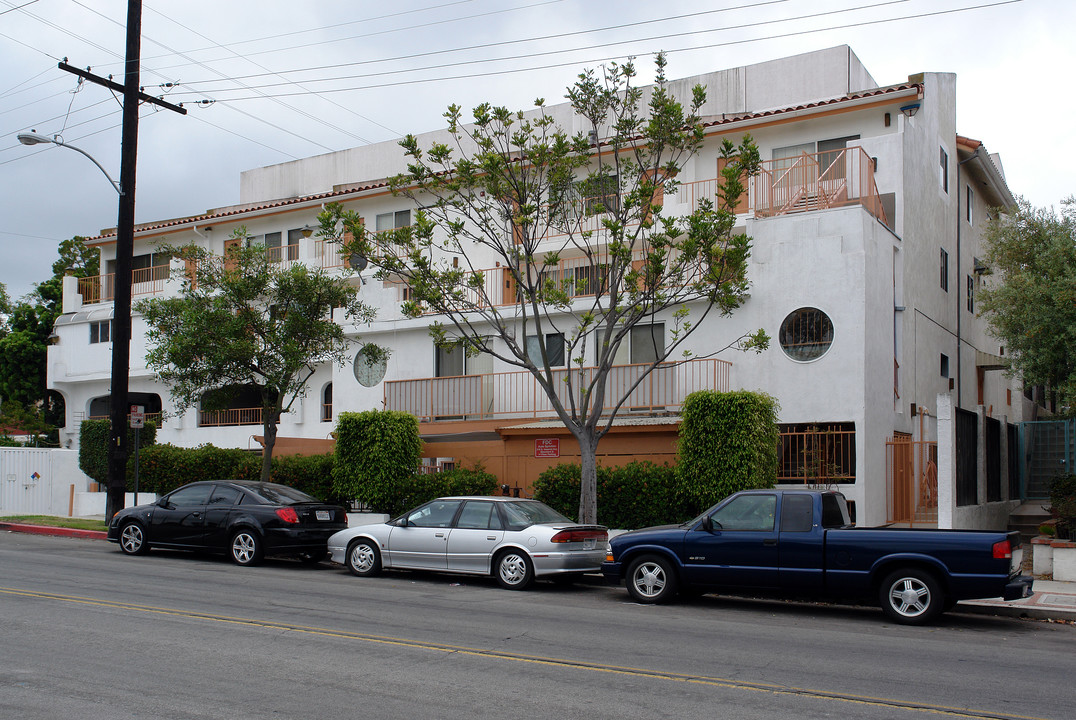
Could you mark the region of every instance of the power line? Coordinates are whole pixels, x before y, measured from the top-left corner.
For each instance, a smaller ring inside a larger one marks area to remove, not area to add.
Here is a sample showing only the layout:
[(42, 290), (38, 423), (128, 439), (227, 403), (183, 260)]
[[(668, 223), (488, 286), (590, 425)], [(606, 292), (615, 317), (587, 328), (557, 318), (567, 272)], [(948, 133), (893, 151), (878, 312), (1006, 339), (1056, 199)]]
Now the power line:
[[(777, 34), (761, 37), (727, 41), (665, 50), (667, 54), (717, 48), (840, 30), (957, 13), (990, 8), (1023, 2), (1025, 0), (1001, 0), (996, 2), (964, 7), (840, 25)], [(513, 74), (587, 64), (605, 62), (621, 59), (622, 55), (613, 55), (582, 60), (575, 60), (521, 68), (495, 70), (486, 72), (462, 74), (429, 78), (405, 80), (337, 88), (323, 89), (320, 93), (334, 93), (437, 82)], [(261, 99), (265, 96), (248, 96), (217, 100), (224, 103)], [(276, 93), (269, 97), (294, 97), (302, 95), (302, 93)]]
[[(336, 125), (328, 122), (327, 120), (315, 116), (310, 113), (290, 105), (284, 104), (284, 106), (297, 112), (308, 118), (321, 123), (341, 133), (365, 143), (369, 143), (369, 140)], [(166, 15), (150, 8), (151, 11), (172, 22), (190, 32), (208, 41), (213, 42), (210, 38)], [(333, 105), (348, 112), (352, 112), (356, 116), (375, 124), (373, 121), (328, 98), (322, 98)], [(309, 89), (298, 83), (293, 81), (285, 81), (289, 84), (317, 95), (318, 93)], [(252, 61), (248, 61), (257, 66), (270, 73), (275, 74), (267, 68)], [(387, 127), (385, 129), (396, 134), (400, 134)], [(242, 56), (230, 50), (237, 57), (243, 58)], [(204, 67), (207, 66), (198, 63)], [(281, 79), (285, 79), (280, 75)]]
[[(791, 0), (766, 0), (743, 5), (704, 11), (583, 30), (481, 44), (384, 58), (279, 71), (280, 75), (398, 61), (517, 44), (560, 39), (580, 35), (590, 34), (695, 17), (743, 9), (752, 9), (768, 5), (784, 3)], [(504, 58), (470, 61), (475, 63), (498, 60), (591, 49), (605, 45), (592, 45), (567, 50), (563, 49), (556, 51)], [(664, 38), (669, 36), (655, 36), (633, 40), (625, 40), (618, 43), (606, 43), (610, 45)], [(248, 79), (265, 76), (260, 74), (241, 76), (232, 76), (232, 79)], [(205, 80), (185, 83), (184, 86), (214, 81)], [(683, 34), (691, 34), (711, 32), (716, 30), (701, 30)], [(909, 0), (892, 0), (892, 2), (906, 2)], [(795, 18), (790, 19), (769, 22), (784, 22)], [(440, 64), (432, 67), (446, 67)], [(430, 69), (426, 67), (412, 70)], [(833, 12), (847, 12), (847, 10)]]
[[(640, 42), (650, 42), (658, 40), (736, 30), (803, 20), (876, 8), (908, 2), (908, 0), (884, 0), (878, 3), (772, 20), (760, 21), (732, 26), (679, 32), (625, 40), (621, 40), (567, 49), (562, 49), (493, 58), (446, 63), (416, 68), (381, 71), (356, 75), (311, 79), (303, 82), (328, 82), (353, 79), (364, 77), (377, 77), (436, 69), (548, 56), (603, 48)], [(233, 92), (234, 88), (210, 88), (196, 91), (205, 94), (214, 94), (224, 92)], [(324, 68), (345, 67), (380, 62), (379, 60), (324, 66)], [(244, 87), (256, 88), (277, 87), (287, 83), (267, 83), (260, 85), (247, 85)], [(578, 33), (566, 33), (561, 35), (546, 36), (541, 40), (570, 36)], [(194, 84), (214, 81), (209, 80), (184, 83), (184, 87)], [(425, 53), (407, 57), (418, 57), (437, 53)], [(769, 0), (766, 4), (787, 0)], [(286, 72), (302, 72), (306, 70), (298, 70)], [(701, 14), (721, 11), (708, 11)]]

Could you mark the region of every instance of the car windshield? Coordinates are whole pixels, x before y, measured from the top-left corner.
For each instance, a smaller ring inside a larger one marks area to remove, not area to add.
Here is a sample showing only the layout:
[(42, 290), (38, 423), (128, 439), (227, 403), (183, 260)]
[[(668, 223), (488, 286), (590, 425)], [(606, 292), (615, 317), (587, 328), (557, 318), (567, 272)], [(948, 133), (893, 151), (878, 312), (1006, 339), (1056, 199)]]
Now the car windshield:
[(302, 503), (318, 502), (317, 499), (298, 490), (287, 486), (269, 483), (257, 484), (259, 485), (245, 486), (246, 490), (259, 499), (268, 504), (288, 505)]
[(501, 507), (504, 512), (508, 528), (512, 530), (520, 530), (535, 524), (554, 522), (572, 522), (572, 521), (541, 502), (535, 501), (513, 501), (501, 503)]

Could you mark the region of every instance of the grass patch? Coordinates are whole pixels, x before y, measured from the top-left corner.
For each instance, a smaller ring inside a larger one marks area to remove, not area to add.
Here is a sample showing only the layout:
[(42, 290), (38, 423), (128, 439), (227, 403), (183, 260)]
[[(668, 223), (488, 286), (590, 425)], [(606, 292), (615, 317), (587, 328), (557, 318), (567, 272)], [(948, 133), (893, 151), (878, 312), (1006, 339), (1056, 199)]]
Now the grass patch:
[(22, 516), (14, 516), (0, 517), (0, 521), (24, 524), (59, 527), (83, 530), (107, 531), (107, 523), (102, 520), (38, 515), (24, 515)]

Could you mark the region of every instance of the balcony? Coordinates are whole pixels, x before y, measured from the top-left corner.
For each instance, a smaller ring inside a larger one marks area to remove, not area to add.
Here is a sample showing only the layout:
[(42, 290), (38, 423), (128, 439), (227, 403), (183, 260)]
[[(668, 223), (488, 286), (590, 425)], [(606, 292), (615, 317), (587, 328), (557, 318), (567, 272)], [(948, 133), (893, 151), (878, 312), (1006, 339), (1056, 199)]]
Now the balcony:
[[(390, 381), (385, 383), (384, 408), (414, 414), (421, 421), (504, 419), (540, 419), (557, 417), (550, 400), (532, 375), (525, 371)], [(620, 411), (646, 413), (678, 411), (687, 395), (698, 390), (728, 391), (731, 363), (715, 358), (660, 365), (631, 392)], [(607, 379), (607, 398), (612, 401), (618, 400), (640, 376), (648, 364), (614, 366)], [(553, 372), (555, 386), (562, 387), (569, 371), (565, 369)], [(569, 372), (582, 372), (587, 380), (594, 374), (594, 367)], [(561, 400), (567, 401), (567, 389), (561, 391)]]
[[(156, 294), (162, 292), (169, 277), (170, 268), (168, 264), (150, 267), (139, 268), (132, 271), (132, 297), (136, 297)], [(83, 303), (88, 304), (114, 301), (115, 279), (115, 273), (96, 276), (79, 278), (78, 283), (78, 291), (82, 298)]]
[(873, 161), (861, 147), (853, 147), (764, 162), (760, 174), (752, 179), (750, 185), (750, 206), (755, 217), (763, 218), (792, 213), (799, 213), (831, 208), (860, 205), (883, 223), (888, 224), (875, 182)]

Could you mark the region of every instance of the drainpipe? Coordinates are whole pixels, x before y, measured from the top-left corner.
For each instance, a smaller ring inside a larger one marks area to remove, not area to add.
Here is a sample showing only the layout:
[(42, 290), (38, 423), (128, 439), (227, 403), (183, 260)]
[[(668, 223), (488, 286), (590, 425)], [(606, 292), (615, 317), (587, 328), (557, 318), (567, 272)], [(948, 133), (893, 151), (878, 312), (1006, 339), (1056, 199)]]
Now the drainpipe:
[(962, 207), (961, 200), (961, 167), (966, 163), (975, 159), (979, 156), (983, 146), (979, 145), (970, 157), (957, 163), (957, 172), (955, 192), (957, 196), (956, 209), (956, 267), (958, 272), (956, 297), (957, 301), (957, 311), (956, 330), (957, 352), (956, 357), (957, 375), (956, 382), (957, 398), (956, 407), (961, 408), (962, 390), (962, 365), (961, 361), (962, 339), (962, 306), (961, 291), (965, 279), (958, 276), (961, 270), (960, 260), (961, 256), (961, 211)]

